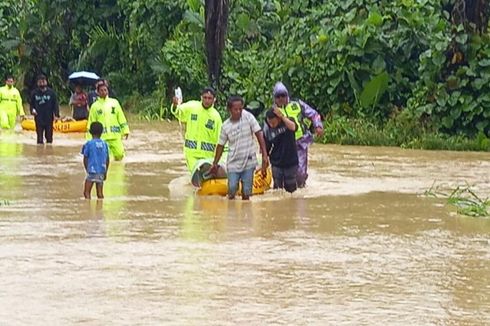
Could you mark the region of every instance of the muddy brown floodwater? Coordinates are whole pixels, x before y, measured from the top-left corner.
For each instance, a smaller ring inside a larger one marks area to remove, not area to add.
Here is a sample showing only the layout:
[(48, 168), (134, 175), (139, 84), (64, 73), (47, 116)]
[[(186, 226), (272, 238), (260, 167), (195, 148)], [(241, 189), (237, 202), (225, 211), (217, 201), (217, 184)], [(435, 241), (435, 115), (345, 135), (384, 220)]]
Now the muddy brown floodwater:
[(308, 187), (291, 196), (277, 191), (254, 197), (251, 202), (233, 201), (215, 197), (197, 197), (187, 183), (178, 124), (173, 123), (146, 123), (133, 121), (125, 161), (111, 164), (105, 188), (106, 200), (82, 200), (83, 167), (79, 152), (84, 140), (82, 134), (55, 134), (54, 146), (36, 146), (34, 132), (18, 131), (12, 135), (1, 134), (0, 142), (0, 325), (64, 325), (79, 324), (102, 325), (206, 325), (254, 325), (271, 324), (294, 325), (490, 325), (490, 219), (459, 216), (445, 201), (420, 196), (435, 182), (450, 187), (468, 183), (483, 197), (490, 195), (489, 173), (490, 153), (478, 153), (421, 151), (386, 148), (313, 145), (310, 152), (310, 178)]

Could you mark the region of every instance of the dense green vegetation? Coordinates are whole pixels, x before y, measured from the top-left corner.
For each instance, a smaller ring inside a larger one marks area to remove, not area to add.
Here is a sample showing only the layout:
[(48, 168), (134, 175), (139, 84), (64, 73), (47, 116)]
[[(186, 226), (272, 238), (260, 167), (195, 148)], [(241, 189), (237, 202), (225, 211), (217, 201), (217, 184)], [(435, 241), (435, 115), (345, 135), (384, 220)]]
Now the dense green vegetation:
[[(436, 0), (348, 0), (341, 1), (281, 0), (230, 1), (227, 37), (223, 58), (220, 87), (220, 104), (228, 94), (241, 94), (248, 100), (257, 99), (271, 105), (271, 88), (276, 81), (283, 80), (291, 89), (292, 95), (313, 104), (326, 118), (327, 131), (324, 141), (351, 144), (395, 145), (409, 147), (489, 150), (488, 137), (490, 130), (490, 37), (488, 27), (488, 5), (486, 1)], [(0, 0), (0, 59), (0, 72), (12, 71), (26, 87), (31, 87), (33, 78), (39, 71), (47, 72), (54, 88), (67, 96), (66, 78), (71, 71), (82, 69), (95, 71), (109, 79), (120, 98), (144, 117), (151, 119), (165, 117), (173, 88), (180, 85), (186, 98), (197, 97), (199, 89), (208, 83), (205, 36), (204, 1), (126, 0), (73, 1), (69, 0)]]

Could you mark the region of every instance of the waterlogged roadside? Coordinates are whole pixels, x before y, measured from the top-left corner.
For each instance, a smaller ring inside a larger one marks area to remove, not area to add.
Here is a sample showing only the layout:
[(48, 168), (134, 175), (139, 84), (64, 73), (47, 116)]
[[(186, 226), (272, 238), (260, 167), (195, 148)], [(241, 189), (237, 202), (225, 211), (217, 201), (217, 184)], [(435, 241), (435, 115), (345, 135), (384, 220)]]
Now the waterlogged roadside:
[(324, 145), (314, 144), (311, 148), (308, 187), (291, 195), (278, 191), (270, 191), (247, 202), (219, 197), (197, 197), (187, 179), (178, 123), (129, 121), (132, 133), (126, 143), (127, 157), (121, 162), (112, 162), (105, 187), (106, 199), (86, 201), (82, 197), (83, 169), (79, 150), (84, 141), (83, 135), (56, 134), (54, 146), (36, 146), (34, 133), (19, 132), (12, 141), (0, 141), (0, 199), (9, 201), (9, 206), (0, 206), (0, 308), (0, 320), (7, 324), (169, 324), (173, 325), (204, 324), (234, 325), (281, 324), (389, 325), (452, 324), (490, 324), (490, 219), (462, 217), (442, 199), (421, 196), (435, 181), (452, 189), (467, 182), (482, 199), (490, 194), (489, 153), (437, 152), (391, 148)]
[(387, 192), (423, 195), (434, 183), (444, 185), (444, 187), (454, 189), (461, 185), (468, 184), (477, 194), (483, 198), (490, 196), (490, 177), (487, 172), (490, 168), (490, 153), (480, 152), (463, 152), (412, 150), (393, 147), (371, 147), (326, 145), (314, 144), (311, 149), (310, 161), (312, 168), (310, 172), (308, 192), (308, 196), (321, 195), (351, 195), (373, 192)]

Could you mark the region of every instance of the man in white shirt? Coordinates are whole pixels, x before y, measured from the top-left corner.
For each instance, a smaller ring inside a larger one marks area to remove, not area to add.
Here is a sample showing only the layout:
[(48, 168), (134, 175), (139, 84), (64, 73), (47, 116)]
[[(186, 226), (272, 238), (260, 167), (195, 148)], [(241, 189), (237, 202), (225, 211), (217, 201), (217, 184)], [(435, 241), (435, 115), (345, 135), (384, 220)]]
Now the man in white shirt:
[(238, 189), (238, 185), (241, 179), (242, 185), (242, 199), (247, 201), (252, 193), (253, 174), (257, 165), (256, 148), (253, 138), (254, 134), (257, 139), (262, 153), (262, 173), (265, 175), (269, 162), (262, 130), (254, 116), (250, 113), (243, 110), (244, 104), (243, 98), (237, 96), (233, 96), (228, 99), (227, 106), (231, 116), (223, 123), (216, 151), (211, 173), (216, 173), (218, 167), (218, 163), (222, 155), (225, 144), (228, 143), (229, 150), (227, 160), (228, 192), (229, 199), (234, 199)]

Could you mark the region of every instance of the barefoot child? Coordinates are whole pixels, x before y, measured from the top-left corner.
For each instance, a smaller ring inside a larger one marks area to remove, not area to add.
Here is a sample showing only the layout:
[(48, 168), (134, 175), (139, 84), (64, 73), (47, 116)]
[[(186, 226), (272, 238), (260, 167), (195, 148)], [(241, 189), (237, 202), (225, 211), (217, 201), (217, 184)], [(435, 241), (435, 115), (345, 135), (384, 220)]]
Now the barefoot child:
[(103, 126), (99, 121), (91, 123), (89, 131), (92, 136), (91, 140), (87, 141), (83, 147), (81, 152), (84, 156), (83, 162), (87, 175), (84, 186), (84, 196), (87, 200), (91, 198), (91, 192), (93, 184), (96, 183), (97, 198), (100, 199), (104, 198), (103, 193), (103, 183), (107, 176), (107, 172), (109, 165), (109, 152), (107, 143), (100, 139), (103, 130)]

